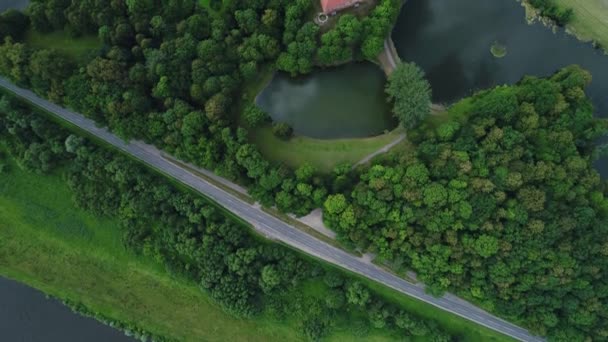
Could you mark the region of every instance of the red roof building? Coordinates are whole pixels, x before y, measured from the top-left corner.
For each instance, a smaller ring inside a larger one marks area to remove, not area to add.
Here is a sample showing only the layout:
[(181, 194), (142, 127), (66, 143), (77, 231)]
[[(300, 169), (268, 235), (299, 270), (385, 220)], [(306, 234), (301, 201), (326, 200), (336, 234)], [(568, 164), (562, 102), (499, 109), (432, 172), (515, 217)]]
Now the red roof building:
[(336, 12), (355, 5), (361, 2), (359, 1), (361, 0), (321, 0), (321, 4), (323, 9), (323, 13), (328, 14), (332, 14)]

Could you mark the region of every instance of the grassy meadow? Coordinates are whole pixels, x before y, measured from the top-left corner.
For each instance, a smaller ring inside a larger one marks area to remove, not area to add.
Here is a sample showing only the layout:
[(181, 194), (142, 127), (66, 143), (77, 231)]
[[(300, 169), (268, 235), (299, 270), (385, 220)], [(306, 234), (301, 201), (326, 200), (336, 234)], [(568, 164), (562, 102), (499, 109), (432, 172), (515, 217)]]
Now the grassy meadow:
[(596, 41), (603, 50), (608, 49), (608, 1), (604, 0), (554, 0), (555, 3), (561, 7), (568, 8), (572, 8), (574, 12), (573, 18), (566, 28), (581, 40), (586, 41)]

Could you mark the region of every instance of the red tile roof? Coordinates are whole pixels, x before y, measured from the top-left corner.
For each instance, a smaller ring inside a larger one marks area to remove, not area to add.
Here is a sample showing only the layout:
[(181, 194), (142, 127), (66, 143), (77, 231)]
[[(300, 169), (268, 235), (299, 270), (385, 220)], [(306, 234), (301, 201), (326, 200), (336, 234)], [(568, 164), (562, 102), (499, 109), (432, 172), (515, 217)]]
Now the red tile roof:
[(351, 6), (355, 4), (356, 0), (321, 0), (321, 3), (323, 10), (324, 13), (331, 13)]

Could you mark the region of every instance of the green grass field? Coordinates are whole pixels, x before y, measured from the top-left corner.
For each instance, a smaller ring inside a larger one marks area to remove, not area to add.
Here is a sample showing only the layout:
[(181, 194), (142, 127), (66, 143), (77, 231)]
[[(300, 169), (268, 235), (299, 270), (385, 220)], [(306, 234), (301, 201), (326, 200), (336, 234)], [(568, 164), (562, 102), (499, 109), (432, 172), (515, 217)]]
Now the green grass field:
[(55, 49), (69, 57), (79, 60), (85, 57), (89, 53), (98, 49), (102, 44), (96, 36), (86, 36), (75, 38), (71, 37), (67, 32), (61, 31), (56, 31), (43, 34), (30, 30), (26, 34), (26, 43), (35, 48)]
[(284, 141), (274, 136), (269, 126), (256, 129), (252, 132), (251, 137), (264, 156), (270, 160), (284, 163), (289, 166), (295, 168), (305, 163), (309, 163), (322, 172), (329, 172), (337, 165), (347, 162), (353, 164), (359, 161), (369, 154), (374, 152), (398, 138), (403, 131), (402, 129), (396, 129), (388, 133), (369, 138), (324, 140), (322, 139), (316, 139), (300, 136), (295, 136), (288, 141)]
[(571, 22), (567, 26), (568, 30), (577, 36), (580, 40), (587, 41), (597, 41), (603, 49), (608, 49), (608, 0), (553, 0), (560, 6), (566, 8), (572, 8), (574, 11), (574, 16)]

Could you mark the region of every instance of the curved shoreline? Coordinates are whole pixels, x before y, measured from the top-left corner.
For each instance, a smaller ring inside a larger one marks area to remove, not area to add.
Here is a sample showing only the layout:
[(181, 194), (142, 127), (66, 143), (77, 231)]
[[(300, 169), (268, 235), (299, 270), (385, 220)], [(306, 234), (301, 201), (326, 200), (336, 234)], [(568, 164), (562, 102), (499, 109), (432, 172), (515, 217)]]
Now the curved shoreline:
[[(608, 37), (603, 38), (594, 36), (593, 32), (587, 34), (590, 36), (586, 36), (579, 32), (581, 30), (576, 27), (575, 19), (571, 20), (569, 23), (562, 27), (558, 25), (554, 20), (545, 16), (541, 15), (539, 10), (529, 3), (529, 0), (515, 0), (518, 2), (525, 8), (527, 24), (534, 24), (538, 21), (544, 26), (550, 29), (555, 33), (562, 30), (569, 35), (574, 37), (580, 42), (589, 44), (594, 48), (603, 52), (603, 54), (608, 55)], [(575, 16), (581, 13), (575, 8), (569, 7), (574, 10)], [(608, 8), (605, 13), (608, 15)], [(591, 11), (585, 11), (590, 14), (591, 14)], [(602, 44), (601, 40), (606, 40)]]

